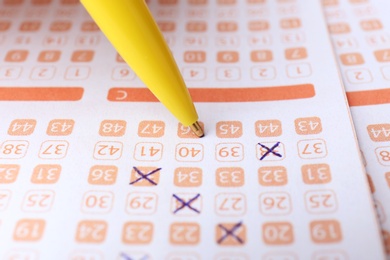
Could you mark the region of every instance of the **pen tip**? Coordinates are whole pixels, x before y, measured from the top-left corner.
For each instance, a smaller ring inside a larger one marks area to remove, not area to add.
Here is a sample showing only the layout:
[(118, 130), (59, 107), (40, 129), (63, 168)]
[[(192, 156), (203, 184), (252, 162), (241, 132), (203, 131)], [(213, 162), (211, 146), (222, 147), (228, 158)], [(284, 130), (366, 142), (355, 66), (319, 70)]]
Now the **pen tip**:
[(202, 138), (204, 136), (204, 132), (201, 126), (197, 120), (196, 122), (191, 125), (190, 126), (190, 127), (193, 132), (197, 137)]

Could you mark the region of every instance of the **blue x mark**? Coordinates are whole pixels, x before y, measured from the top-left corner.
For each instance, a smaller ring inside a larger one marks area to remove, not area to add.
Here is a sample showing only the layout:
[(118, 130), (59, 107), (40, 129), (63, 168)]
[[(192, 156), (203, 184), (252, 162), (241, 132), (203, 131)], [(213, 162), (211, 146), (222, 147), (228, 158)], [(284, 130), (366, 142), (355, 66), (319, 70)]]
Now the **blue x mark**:
[(277, 142), (277, 143), (270, 148), (269, 148), (266, 146), (260, 143), (258, 143), (261, 147), (267, 150), (261, 157), (259, 160), (263, 160), (265, 157), (271, 153), (275, 155), (276, 156), (281, 157), (283, 156), (279, 153), (273, 150), (275, 149), (279, 146), (280, 142)]
[(220, 244), (221, 243), (227, 238), (230, 236), (237, 240), (240, 244), (243, 244), (244, 242), (240, 237), (234, 234), (234, 233), (242, 224), (242, 222), (240, 222), (236, 224), (230, 229), (229, 229), (225, 227), (221, 224), (218, 225), (218, 227), (219, 227), (225, 231), (225, 234), (216, 242)]
[(132, 168), (137, 172), (140, 177), (137, 179), (131, 182), (130, 181), (130, 186), (131, 185), (144, 179), (145, 180), (146, 180), (152, 184), (155, 185), (157, 185), (158, 184), (151, 179), (147, 177), (151, 175), (152, 175), (161, 170), (163, 168), (158, 168), (146, 174), (145, 175), (142, 171), (135, 167)]
[(186, 202), (186, 201), (177, 196), (178, 195), (173, 194), (173, 197), (181, 203), (181, 206), (175, 209), (174, 214), (186, 207), (187, 207), (193, 211), (199, 213), (201, 212), (197, 209), (192, 207), (191, 204), (193, 202), (200, 197), (200, 196), (199, 192), (197, 195)]

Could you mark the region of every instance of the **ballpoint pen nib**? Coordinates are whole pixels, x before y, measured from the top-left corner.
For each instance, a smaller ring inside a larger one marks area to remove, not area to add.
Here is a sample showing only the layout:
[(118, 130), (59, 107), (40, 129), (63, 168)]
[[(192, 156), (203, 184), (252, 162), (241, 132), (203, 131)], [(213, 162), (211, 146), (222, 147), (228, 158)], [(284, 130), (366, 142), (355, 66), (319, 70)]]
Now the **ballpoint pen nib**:
[(196, 136), (200, 137), (200, 138), (204, 136), (204, 134), (203, 130), (198, 121), (197, 120), (194, 124), (190, 125), (190, 127), (193, 132)]

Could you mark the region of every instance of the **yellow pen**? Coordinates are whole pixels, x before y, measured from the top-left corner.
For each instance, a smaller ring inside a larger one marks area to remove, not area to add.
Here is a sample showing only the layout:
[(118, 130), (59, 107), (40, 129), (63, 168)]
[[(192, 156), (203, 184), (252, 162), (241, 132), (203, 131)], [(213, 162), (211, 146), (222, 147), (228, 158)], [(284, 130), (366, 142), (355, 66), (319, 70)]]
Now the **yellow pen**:
[(198, 116), (187, 88), (174, 59), (165, 41), (144, 0), (81, 0), (81, 2), (99, 27), (121, 56), (151, 91), (184, 126), (189, 126), (199, 138), (205, 135), (198, 121)]

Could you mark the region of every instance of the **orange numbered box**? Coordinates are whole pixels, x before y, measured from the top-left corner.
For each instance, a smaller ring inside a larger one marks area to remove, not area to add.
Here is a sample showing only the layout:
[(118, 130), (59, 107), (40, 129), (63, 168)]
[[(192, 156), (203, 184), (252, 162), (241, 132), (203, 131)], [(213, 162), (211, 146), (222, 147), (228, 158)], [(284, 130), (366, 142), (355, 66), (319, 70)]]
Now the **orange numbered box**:
[(329, 32), (333, 34), (345, 34), (351, 32), (351, 29), (349, 24), (344, 22), (339, 22), (341, 23), (337, 23), (329, 24), (328, 27)]
[(322, 5), (325, 6), (335, 6), (339, 5), (339, 0), (322, 0)]
[(220, 32), (236, 32), (238, 30), (238, 26), (237, 22), (233, 21), (222, 21), (217, 23), (217, 31)]
[(127, 222), (123, 225), (122, 234), (122, 242), (125, 244), (148, 244), (152, 242), (154, 233), (154, 227), (153, 223), (149, 222)]
[(88, 177), (88, 183), (92, 185), (111, 185), (115, 184), (117, 178), (118, 172), (118, 167), (113, 165), (95, 165), (90, 168), (90, 169)]
[(259, 198), (260, 212), (264, 215), (270, 216), (287, 215), (291, 213), (292, 209), (292, 204), (291, 199), (289, 194), (285, 192), (266, 192), (268, 193), (264, 193), (260, 194)]
[(283, 29), (293, 29), (300, 28), (301, 26), (301, 20), (298, 18), (288, 18), (284, 19), (281, 19), (280, 22), (280, 27)]
[(297, 145), (298, 149), (298, 153), (301, 158), (304, 159), (308, 159), (323, 158), (327, 156), (327, 149), (325, 140), (321, 139), (312, 139), (308, 140), (303, 140), (299, 141)]
[(375, 153), (378, 161), (379, 163), (385, 166), (389, 166), (390, 164), (390, 146), (386, 147), (379, 147), (375, 149)]
[(235, 51), (221, 51), (217, 52), (217, 61), (221, 63), (237, 63), (239, 60), (239, 52)]
[(273, 60), (273, 55), (272, 51), (268, 50), (253, 50), (255, 51), (251, 51), (250, 56), (252, 62), (269, 62)]
[(19, 27), (19, 31), (24, 32), (34, 32), (39, 30), (41, 26), (41, 22), (39, 21), (25, 21), (21, 23)]
[(246, 225), (241, 222), (237, 222), (239, 223), (221, 223), (216, 225), (215, 231), (216, 235), (215, 239), (217, 244), (223, 246), (242, 246), (246, 244), (246, 235), (247, 231), (246, 229)]
[(331, 213), (336, 211), (338, 206), (335, 192), (332, 190), (313, 190), (305, 193), (305, 202), (306, 208), (309, 213), (320, 214)]
[(29, 52), (28, 50), (11, 50), (9, 51), (8, 51), (5, 57), (5, 61), (8, 62), (23, 62), (27, 59)]
[(263, 161), (276, 161), (283, 160), (285, 157), (285, 151), (284, 144), (280, 142), (259, 142), (256, 146), (256, 156), (258, 160)]
[(52, 0), (32, 0), (32, 4), (35, 5), (46, 5), (51, 4)]
[[(336, 49), (344, 50), (357, 49), (359, 46), (357, 41), (354, 37), (350, 36), (344, 36), (346, 37), (334, 39), (333, 41)], [(375, 38), (367, 38), (367, 41), (372, 44), (374, 44), (371, 42), (376, 42), (381, 41)]]
[(202, 144), (196, 143), (180, 143), (176, 145), (176, 149), (175, 156), (176, 160), (180, 162), (199, 162), (203, 160), (204, 154), (204, 148)]
[(19, 78), (23, 70), (23, 68), (19, 66), (1, 66), (0, 69), (0, 80), (14, 80)]
[(304, 59), (308, 57), (307, 49), (304, 47), (299, 47), (295, 48), (289, 48), (285, 50), (285, 58), (288, 60), (297, 60)]
[(127, 66), (118, 66), (113, 69), (112, 72), (111, 78), (114, 80), (118, 81), (122, 81), (133, 80), (135, 77), (135, 73)]
[(298, 118), (294, 120), (296, 133), (300, 135), (305, 135), (318, 134), (322, 132), (322, 126), (321, 119), (318, 117), (307, 117), (305, 118)]
[(130, 175), (130, 185), (137, 186), (157, 186), (159, 182), (159, 180), (161, 168), (151, 167), (133, 167), (133, 168)]
[(284, 42), (286, 45), (295, 44), (293, 45), (302, 44), (306, 42), (306, 38), (304, 33), (302, 32), (286, 32), (288, 33), (283, 33), (281, 36), (283, 44)]
[(220, 5), (232, 5), (236, 4), (237, 0), (217, 0), (217, 4)]
[(172, 194), (171, 201), (171, 211), (174, 215), (181, 216), (194, 216), (200, 214), (202, 210), (202, 198), (201, 194), (197, 193), (174, 193), (176, 194)]
[(10, 190), (0, 189), (0, 211), (3, 211), (7, 209), (7, 205), (8, 206), (11, 199), (11, 196), (12, 194)]
[(28, 141), (22, 140), (7, 140), (2, 143), (0, 147), (0, 158), (3, 159), (18, 159), (22, 158), (26, 155), (28, 148), (29, 145)]
[(158, 142), (140, 142), (135, 145), (134, 152), (134, 159), (138, 161), (159, 161), (162, 159), (163, 153), (163, 144)]
[(126, 125), (127, 125), (126, 121), (122, 120), (103, 120), (100, 125), (99, 131), (99, 135), (102, 136), (110, 136), (119, 137), (124, 135), (126, 130)]
[(207, 72), (205, 67), (184, 67), (182, 70), (182, 74), (184, 79), (187, 81), (202, 81), (206, 79)]
[(241, 69), (237, 67), (218, 67), (216, 73), (216, 78), (221, 81), (236, 81), (240, 79), (241, 77)]
[(55, 62), (59, 60), (61, 55), (61, 51), (55, 50), (44, 50), (46, 51), (42, 51), (39, 53), (38, 60), (40, 62)]
[(30, 79), (35, 80), (48, 80), (52, 79), (55, 75), (56, 71), (56, 67), (52, 66), (38, 66), (36, 67), (35, 67), (31, 70)]
[(35, 184), (52, 184), (56, 183), (59, 179), (61, 172), (62, 168), (61, 165), (55, 164), (40, 164), (35, 167), (31, 176), (31, 182)]
[(108, 141), (100, 141), (95, 144), (94, 152), (93, 157), (98, 160), (117, 160), (121, 157), (123, 149), (123, 144), (122, 142)]
[(342, 232), (340, 223), (336, 220), (317, 220), (319, 221), (314, 221), (310, 222), (310, 232), (311, 238), (314, 243), (320, 243), (318, 244), (327, 243), (336, 243), (341, 242), (343, 238), (342, 236)]
[(206, 60), (206, 52), (204, 51), (186, 51), (183, 56), (184, 60), (184, 62), (189, 63), (204, 63)]
[(191, 5), (203, 5), (207, 4), (208, 0), (188, 0), (188, 3)]
[(91, 62), (93, 59), (95, 54), (93, 50), (78, 50), (73, 52), (71, 58), (71, 62), (76, 62), (74, 63), (81, 62)]
[(68, 37), (63, 35), (50, 35), (43, 37), (43, 42), (42, 40), (43, 46), (48, 47), (60, 47), (65, 46), (68, 40)]
[(272, 66), (255, 66), (251, 68), (251, 78), (254, 80), (271, 80), (275, 79), (276, 75), (276, 69)]
[(156, 193), (150, 192), (132, 192), (127, 195), (126, 206), (126, 212), (131, 215), (152, 215), (156, 212), (158, 203), (158, 196)]
[(189, 47), (206, 47), (208, 42), (208, 38), (206, 37), (196, 35), (188, 35), (183, 38), (184, 46)]
[(75, 122), (74, 120), (70, 119), (54, 119), (49, 122), (46, 132), (47, 135), (52, 136), (66, 136), (71, 134), (74, 128)]
[(234, 47), (236, 48), (240, 46), (240, 38), (236, 36), (224, 35), (220, 36), (217, 36), (215, 39), (215, 45), (218, 47)]
[(296, 78), (309, 77), (312, 73), (311, 65), (308, 63), (299, 63), (297, 64), (290, 64), (286, 66), (286, 69), (288, 77), (292, 78)]
[(31, 190), (26, 193), (26, 194), (23, 200), (22, 205), (21, 207), (24, 212), (49, 212), (54, 202), (55, 194), (55, 192), (50, 190)]
[(198, 187), (202, 185), (203, 172), (201, 168), (195, 167), (180, 167), (175, 169), (174, 174), (174, 185), (178, 187)]
[(342, 64), (346, 66), (351, 66), (360, 65), (365, 63), (365, 61), (362, 55), (363, 54), (357, 53), (344, 53), (346, 54), (341, 54), (339, 57), (341, 61)]
[(280, 136), (282, 133), (282, 125), (280, 120), (259, 120), (255, 122), (255, 130), (256, 136), (261, 137), (273, 137)]
[(3, 32), (9, 30), (10, 26), (11, 26), (11, 22), (9, 21), (0, 21), (0, 32)]
[(94, 32), (99, 31), (99, 28), (94, 21), (86, 21), (81, 24), (81, 31), (84, 32)]
[(86, 213), (101, 214), (108, 213), (111, 209), (114, 202), (114, 195), (112, 192), (106, 191), (89, 191), (84, 194), (82, 201), (81, 210), (81, 211)]
[(16, 119), (11, 122), (9, 127), (8, 130), (8, 134), (14, 136), (24, 136), (31, 135), (34, 131), (37, 123), (35, 119)]
[(172, 245), (187, 245), (187, 246), (199, 244), (201, 239), (201, 227), (198, 223), (192, 222), (175, 222), (170, 225), (169, 238), (169, 240)]
[(362, 30), (366, 31), (370, 31), (379, 30), (383, 28), (382, 22), (380, 20), (376, 19), (371, 19), (369, 20), (364, 20), (360, 21), (360, 25), (362, 29)]
[(13, 241), (31, 242), (38, 241), (43, 237), (45, 229), (46, 223), (47, 222), (43, 219), (20, 219), (16, 224), (13, 235)]
[(83, 220), (78, 223), (76, 231), (75, 238), (76, 242), (81, 243), (103, 243), (105, 240), (107, 233), (108, 229), (108, 225), (106, 221), (100, 220)]
[(70, 21), (53, 21), (50, 25), (49, 30), (52, 32), (65, 32), (70, 30), (72, 26), (72, 22)]
[(251, 31), (256, 32), (261, 31), (265, 31), (269, 29), (270, 27), (269, 22), (265, 20), (258, 20), (254, 21), (250, 21), (248, 24), (248, 29)]
[(88, 79), (89, 75), (90, 75), (91, 69), (89, 66), (68, 66), (65, 73), (64, 78), (67, 80), (83, 80)]
[(260, 167), (258, 170), (258, 176), (259, 184), (263, 186), (282, 186), (287, 185), (288, 181), (287, 169), (285, 167), (281, 166), (271, 166), (267, 167)]
[(20, 169), (20, 165), (16, 164), (0, 164), (0, 184), (9, 184), (15, 182), (19, 173)]
[(387, 49), (383, 50), (378, 50), (374, 52), (374, 55), (377, 61), (380, 62), (390, 62), (390, 49)]
[(242, 124), (240, 121), (219, 121), (221, 122), (217, 122), (216, 129), (216, 133), (217, 137), (222, 138), (237, 138), (241, 137), (243, 133), (243, 129)]
[(215, 213), (221, 216), (236, 217), (245, 215), (246, 211), (246, 198), (244, 194), (240, 193), (220, 193), (215, 196)]
[(216, 145), (215, 152), (216, 160), (222, 162), (235, 162), (242, 161), (244, 158), (244, 148), (242, 144), (240, 143), (220, 143)]
[(164, 136), (165, 130), (165, 123), (162, 121), (151, 121), (147, 120), (145, 121), (141, 121), (138, 126), (138, 132), (137, 132), (139, 137), (147, 137), (156, 138)]
[(376, 124), (374, 125), (368, 125), (367, 127), (367, 131), (371, 140), (377, 142), (383, 142), (390, 141), (390, 124)]
[(262, 236), (263, 240), (266, 245), (285, 245), (292, 244), (294, 241), (294, 236), (293, 227), (291, 223), (287, 222), (267, 222), (269, 223), (264, 223), (262, 226)]
[(69, 142), (62, 140), (47, 140), (49, 141), (44, 141), (41, 145), (39, 152), (39, 158), (44, 159), (62, 159), (66, 157), (69, 146)]
[[(76, 37), (75, 44), (77, 46), (85, 47), (89, 47), (98, 46), (98, 45), (100, 42), (100, 35), (89, 35), (83, 34)], [(92, 51), (88, 51), (85, 54), (82, 52), (75, 54), (74, 58), (80, 58), (80, 62), (84, 61), (88, 61), (92, 60), (93, 57), (90, 57), (94, 55), (94, 52)]]
[(327, 164), (310, 164), (306, 165), (302, 165), (301, 169), (303, 182), (310, 185), (315, 184), (323, 184), (330, 183), (332, 179), (330, 168), (331, 167)]
[(265, 34), (260, 36), (258, 35), (253, 35), (248, 37), (248, 45), (252, 47), (259, 47), (264, 48), (264, 46), (268, 46), (271, 45), (272, 41), (272, 39), (271, 35), (267, 34)]
[(174, 32), (176, 29), (176, 23), (171, 21), (158, 21), (156, 22), (158, 26), (162, 32)]
[(186, 23), (186, 31), (189, 32), (203, 32), (207, 31), (207, 23), (204, 21), (191, 21)]
[[(177, 133), (178, 137), (183, 138), (198, 138), (192, 131), (190, 127), (186, 126), (184, 126), (180, 123), (179, 122)], [(200, 125), (203, 130), (204, 128), (204, 124), (203, 122), (199, 122)]]
[(244, 169), (239, 167), (223, 167), (218, 169), (217, 168), (215, 178), (216, 176), (216, 182), (217, 186), (222, 187), (239, 187), (243, 186), (245, 182), (245, 178)]
[(352, 70), (347, 70), (345, 73), (348, 81), (353, 84), (367, 83), (372, 81), (373, 79), (371, 72), (367, 69), (356, 69)]

